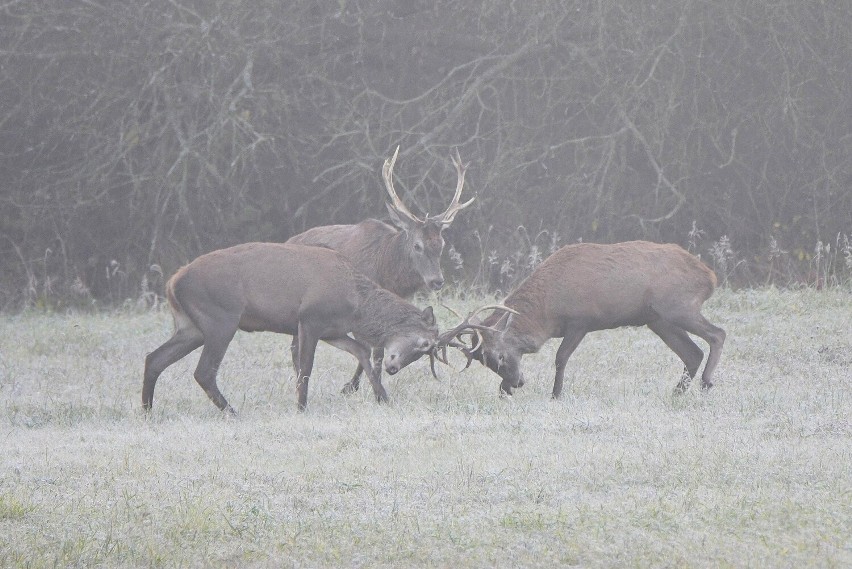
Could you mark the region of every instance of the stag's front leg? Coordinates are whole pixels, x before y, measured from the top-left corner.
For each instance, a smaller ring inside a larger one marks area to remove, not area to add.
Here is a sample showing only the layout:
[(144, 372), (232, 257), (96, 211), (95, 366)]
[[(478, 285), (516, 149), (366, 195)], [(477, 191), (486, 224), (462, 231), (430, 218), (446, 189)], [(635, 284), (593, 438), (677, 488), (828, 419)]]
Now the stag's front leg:
[[(371, 365), (372, 369), (369, 373), (368, 378), (370, 378), (371, 384), (375, 393), (376, 389), (376, 381), (382, 392), (384, 392), (384, 389), (381, 384), (382, 368), (385, 352), (384, 348), (380, 347), (372, 349), (372, 358)], [(377, 399), (382, 400), (376, 392)], [(386, 393), (383, 400), (387, 400)], [(375, 375), (375, 382), (373, 378)]]
[[(357, 392), (359, 388), (361, 374), (366, 371), (369, 379), (371, 371), (369, 371), (370, 367), (365, 367), (359, 360), (359, 364), (351, 380), (344, 385), (341, 391), (341, 393), (348, 395)], [(378, 369), (379, 376), (381, 374), (381, 366), (384, 355), (384, 348), (377, 348), (372, 351), (372, 369)]]
[(559, 399), (563, 388), (564, 372), (569, 358), (585, 335), (585, 331), (581, 330), (576, 330), (566, 333), (561, 344), (557, 351), (555, 363), (556, 370), (552, 395), (552, 399)]
[[(328, 343), (353, 355), (359, 362), (359, 370), (362, 369), (366, 372), (376, 397), (379, 402), (387, 402), (388, 398), (387, 394), (380, 381), (381, 369), (381, 360), (384, 352), (382, 349), (378, 365), (374, 366), (371, 362), (371, 354), (370, 349), (354, 339), (348, 336), (338, 338), (324, 340)], [(357, 382), (354, 389), (348, 392), (345, 386), (343, 393), (353, 393), (357, 386)], [(373, 352), (374, 356), (379, 350)]]
[(358, 391), (360, 384), (360, 379), (361, 375), (364, 371), (363, 364), (359, 363), (352, 377), (349, 382), (345, 383), (342, 389), (341, 388), (341, 393), (348, 395), (352, 394)]
[(368, 372), (368, 377), (371, 383), (376, 399), (380, 403), (388, 403), (388, 396), (381, 382), (382, 364), (379, 358), (378, 364), (374, 364)]

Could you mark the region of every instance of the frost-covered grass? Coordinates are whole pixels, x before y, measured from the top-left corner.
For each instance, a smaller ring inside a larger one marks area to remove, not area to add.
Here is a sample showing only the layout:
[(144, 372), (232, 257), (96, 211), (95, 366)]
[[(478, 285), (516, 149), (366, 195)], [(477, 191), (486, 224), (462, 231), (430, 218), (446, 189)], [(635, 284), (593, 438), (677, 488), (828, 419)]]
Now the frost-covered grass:
[[(431, 378), (425, 361), (384, 380), (393, 404), (377, 406), (368, 387), (350, 398), (338, 393), (355, 366), (350, 357), (327, 347), (319, 351), (306, 414), (297, 414), (287, 336), (238, 334), (222, 366), (219, 385), (240, 414), (236, 420), (222, 417), (191, 378), (197, 353), (168, 369), (159, 382), (150, 418), (139, 411), (143, 357), (171, 335), (168, 314), (0, 316), (0, 567), (104, 566), (434, 566), (438, 567), (669, 566), (849, 567), (852, 556), (852, 295), (835, 290), (769, 291), (717, 292), (704, 312), (729, 333), (713, 391), (670, 395), (682, 366), (648, 329), (626, 329), (589, 335), (569, 362), (564, 401), (549, 401), (556, 341), (524, 360), (528, 383), (510, 401), (497, 398), (498, 379), (478, 364), (462, 374), (444, 368), (440, 382)], [(472, 302), (450, 302), (459, 312), (472, 308)], [(446, 324), (456, 318), (438, 308)]]

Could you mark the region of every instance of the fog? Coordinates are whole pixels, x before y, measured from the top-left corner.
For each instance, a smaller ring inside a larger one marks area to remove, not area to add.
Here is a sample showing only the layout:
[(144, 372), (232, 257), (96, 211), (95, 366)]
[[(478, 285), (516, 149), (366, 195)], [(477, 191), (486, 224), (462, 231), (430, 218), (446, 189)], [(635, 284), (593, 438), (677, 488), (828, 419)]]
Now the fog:
[(399, 144), (395, 186), (415, 214), (443, 212), (453, 194), (456, 178), (450, 155), (457, 150), (468, 167), (465, 194), (477, 197), (447, 232), (447, 271), (453, 281), (487, 290), (506, 289), (555, 247), (580, 240), (606, 242), (638, 238), (681, 243), (710, 263), (731, 285), (794, 284), (851, 272), (852, 256), (852, 8), (848, 2), (653, 2), (353, 2), (168, 0), (122, 3), (56, 1), (6, 3), (0, 12), (0, 262), (0, 309), (41, 302), (115, 302), (159, 290), (163, 277), (202, 252), (246, 241), (280, 241), (316, 225), (386, 218), (380, 166)]

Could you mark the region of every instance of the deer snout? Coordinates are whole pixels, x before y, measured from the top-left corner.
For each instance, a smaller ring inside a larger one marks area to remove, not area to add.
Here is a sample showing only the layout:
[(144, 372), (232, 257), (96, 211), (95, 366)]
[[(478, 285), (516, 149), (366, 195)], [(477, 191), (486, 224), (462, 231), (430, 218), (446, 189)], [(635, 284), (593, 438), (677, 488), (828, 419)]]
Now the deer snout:
[(429, 288), (435, 291), (439, 290), (443, 287), (444, 283), (444, 281), (441, 277), (437, 279), (433, 279), (428, 282), (428, 284)]
[(397, 354), (388, 354), (385, 358), (384, 362), (384, 366), (385, 370), (388, 374), (393, 375), (397, 373), (400, 368), (398, 363), (399, 359)]

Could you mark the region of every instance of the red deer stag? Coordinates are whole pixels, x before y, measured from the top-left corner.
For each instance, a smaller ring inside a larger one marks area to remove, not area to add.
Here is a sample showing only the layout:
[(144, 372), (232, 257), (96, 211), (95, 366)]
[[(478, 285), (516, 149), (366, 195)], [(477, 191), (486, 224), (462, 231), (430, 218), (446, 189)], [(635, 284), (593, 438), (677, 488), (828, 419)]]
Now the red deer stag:
[(537, 352), (549, 338), (563, 338), (556, 355), (556, 371), (552, 395), (553, 399), (560, 398), (567, 360), (587, 333), (599, 330), (646, 325), (663, 340), (685, 364), (684, 374), (674, 393), (682, 393), (696, 374), (705, 354), (687, 334), (694, 334), (708, 342), (710, 351), (702, 376), (702, 388), (711, 388), (713, 372), (718, 364), (726, 333), (702, 317), (700, 307), (711, 295), (717, 283), (715, 273), (695, 257), (677, 245), (635, 241), (610, 245), (582, 243), (563, 247), (544, 261), (503, 303), (515, 314), (492, 313), (481, 322), (477, 345), (467, 348), (457, 340), (467, 322), (441, 335), (436, 343), (436, 350), (447, 345), (460, 347), (468, 357), (467, 366), (475, 358), (501, 377), (500, 393), (509, 395), (525, 383), (520, 364), (522, 355)]
[(166, 285), (167, 298), (174, 317), (175, 329), (173, 336), (146, 357), (142, 398), (143, 409), (151, 409), (156, 381), (166, 368), (199, 347), (203, 348), (194, 376), (207, 395), (220, 410), (234, 411), (217, 387), (216, 374), (227, 348), (237, 330), (277, 332), (299, 336), (292, 352), (294, 368), (297, 374), (298, 410), (304, 410), (307, 403), (307, 391), (317, 342), (322, 340), (355, 356), (367, 372), (377, 400), (386, 401), (387, 397), (378, 372), (370, 363), (370, 347), (384, 347), (384, 368), (390, 375), (432, 350), (438, 332), (431, 307), (421, 310), (357, 272), (342, 254), (328, 249), (300, 245), (273, 243), (248, 243), (202, 255), (176, 272)]
[[(451, 203), (444, 212), (435, 216), (426, 215), (422, 219), (412, 214), (399, 197), (393, 186), (393, 170), (399, 151), (398, 146), (392, 157), (384, 162), (382, 172), (384, 184), (391, 201), (385, 205), (396, 228), (375, 219), (368, 219), (354, 225), (333, 225), (316, 227), (290, 238), (287, 242), (326, 247), (341, 252), (350, 260), (356, 269), (366, 275), (380, 286), (408, 300), (424, 285), (435, 291), (445, 284), (440, 262), (444, 245), (443, 230), (450, 226), (458, 212), (472, 204), (475, 198), (459, 203), (464, 184), (466, 166), (462, 163), (458, 151), (451, 158), (457, 172), (457, 185)], [(350, 382), (345, 385), (343, 391), (348, 394), (358, 389), (363, 367), (360, 363)], [(379, 347), (374, 354), (374, 362), (379, 362), (384, 357)]]

